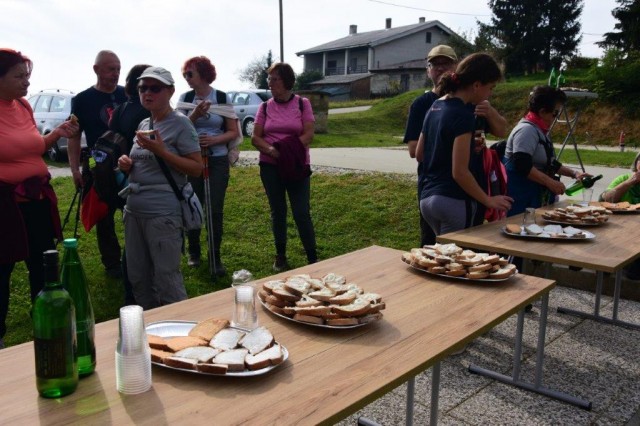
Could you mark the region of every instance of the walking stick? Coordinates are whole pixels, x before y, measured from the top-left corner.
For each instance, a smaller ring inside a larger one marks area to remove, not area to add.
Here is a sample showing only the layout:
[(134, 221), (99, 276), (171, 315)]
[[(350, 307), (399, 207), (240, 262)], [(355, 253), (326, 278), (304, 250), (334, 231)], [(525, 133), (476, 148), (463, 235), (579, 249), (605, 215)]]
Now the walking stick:
[(63, 233), (66, 226), (68, 224), (71, 213), (75, 205), (77, 200), (79, 201), (77, 206), (75, 218), (76, 221), (74, 231), (73, 238), (77, 238), (78, 235), (77, 232), (80, 210), (82, 195), (78, 197), (82, 190), (82, 188), (80, 187), (76, 189), (76, 190), (64, 219), (61, 229)]
[(211, 202), (211, 193), (209, 185), (209, 179), (210, 179), (208, 166), (209, 162), (208, 155), (208, 147), (202, 147), (201, 153), (203, 160), (203, 179), (205, 199), (206, 216), (207, 220), (206, 224), (207, 232), (208, 259), (209, 267), (209, 271), (212, 278), (216, 278), (216, 262), (214, 252), (214, 237), (213, 222)]

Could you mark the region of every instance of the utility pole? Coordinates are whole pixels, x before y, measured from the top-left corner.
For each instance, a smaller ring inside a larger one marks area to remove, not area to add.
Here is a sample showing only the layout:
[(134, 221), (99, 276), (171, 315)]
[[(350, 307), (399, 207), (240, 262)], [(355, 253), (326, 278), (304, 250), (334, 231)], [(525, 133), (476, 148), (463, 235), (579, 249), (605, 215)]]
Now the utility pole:
[(280, 62), (284, 62), (283, 41), (283, 17), (282, 0), (279, 0), (279, 8), (280, 28)]

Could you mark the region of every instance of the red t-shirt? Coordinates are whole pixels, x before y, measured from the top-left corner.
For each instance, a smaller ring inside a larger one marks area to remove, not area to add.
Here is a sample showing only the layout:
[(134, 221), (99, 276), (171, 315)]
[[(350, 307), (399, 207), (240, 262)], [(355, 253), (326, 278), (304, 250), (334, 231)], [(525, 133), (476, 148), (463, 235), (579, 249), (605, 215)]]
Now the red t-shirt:
[(28, 102), (23, 99), (10, 101), (0, 100), (0, 181), (16, 185), (28, 178), (37, 176), (44, 177), (48, 175), (48, 168), (42, 157), (45, 151), (45, 141), (36, 128), (32, 110)]

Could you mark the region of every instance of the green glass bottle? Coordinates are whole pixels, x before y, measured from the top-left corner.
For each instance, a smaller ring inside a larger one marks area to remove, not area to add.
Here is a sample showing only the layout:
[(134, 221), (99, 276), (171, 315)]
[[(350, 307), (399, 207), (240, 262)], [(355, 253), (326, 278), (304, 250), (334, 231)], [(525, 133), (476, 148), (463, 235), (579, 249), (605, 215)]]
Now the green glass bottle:
[(35, 299), (32, 313), (33, 323), (36, 376), (37, 389), (41, 396), (48, 398), (58, 398), (74, 392), (77, 387), (79, 378), (78, 373), (75, 316), (75, 311), (72, 299), (59, 281), (59, 271), (58, 252), (54, 250), (44, 251), (44, 262), (45, 286)]
[(80, 377), (88, 376), (94, 372), (96, 365), (95, 332), (95, 322), (94, 315), (86, 278), (79, 256), (77, 248), (77, 240), (72, 238), (63, 240), (64, 251), (61, 272), (61, 281), (63, 286), (69, 293), (74, 303), (76, 315), (76, 328), (78, 351), (78, 368)]
[(555, 67), (552, 67), (549, 78), (548, 83), (549, 86), (555, 88), (557, 85), (557, 76)]
[(576, 181), (576, 182), (564, 191), (567, 196), (572, 196), (580, 193), (583, 189), (592, 187), (596, 181), (600, 180), (604, 175), (598, 175), (591, 177), (589, 176), (585, 177), (581, 180)]
[(566, 82), (566, 77), (562, 68), (560, 70), (560, 74), (558, 75), (556, 84), (557, 88), (561, 88), (565, 86)]

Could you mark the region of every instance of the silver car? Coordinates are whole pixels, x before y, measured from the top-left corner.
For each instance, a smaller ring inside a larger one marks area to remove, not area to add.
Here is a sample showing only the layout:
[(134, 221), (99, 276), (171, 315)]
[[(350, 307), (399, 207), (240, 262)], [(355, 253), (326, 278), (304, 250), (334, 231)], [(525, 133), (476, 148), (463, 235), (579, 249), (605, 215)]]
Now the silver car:
[(255, 117), (257, 113), (259, 105), (263, 102), (268, 100), (272, 97), (271, 90), (244, 90), (242, 91), (232, 91), (228, 92), (229, 98), (240, 121), (243, 134), (250, 137), (253, 133)]
[[(73, 92), (61, 89), (55, 89), (53, 90), (43, 90), (32, 96), (28, 100), (34, 112), (34, 117), (38, 131), (44, 136), (49, 133), (63, 122), (67, 120), (71, 113), (71, 101), (75, 94)], [(60, 138), (48, 151), (49, 158), (53, 161), (62, 162), (67, 160), (67, 138)], [(81, 141), (82, 147), (86, 147), (86, 140), (83, 132)]]

